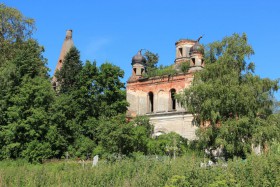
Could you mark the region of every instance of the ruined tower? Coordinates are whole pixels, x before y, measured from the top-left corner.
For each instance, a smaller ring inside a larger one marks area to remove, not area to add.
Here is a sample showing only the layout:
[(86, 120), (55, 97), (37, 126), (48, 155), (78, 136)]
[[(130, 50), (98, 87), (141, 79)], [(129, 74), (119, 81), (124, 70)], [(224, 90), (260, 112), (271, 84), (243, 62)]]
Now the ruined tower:
[[(63, 43), (59, 58), (57, 62), (56, 69), (55, 67), (54, 75), (57, 70), (60, 70), (63, 64), (64, 59), (66, 55), (69, 51), (74, 45), (72, 38), (72, 30), (67, 30), (66, 32), (66, 36)], [(53, 75), (52, 82), (53, 87), (55, 90), (58, 86), (57, 78), (54, 76)]]
[(190, 63), (191, 61), (190, 65), (191, 67), (190, 71), (196, 71), (201, 70), (204, 66), (204, 60), (203, 58), (204, 50), (203, 46), (199, 43), (199, 40), (203, 37), (199, 37), (198, 39), (192, 47), (191, 47), (189, 52), (190, 56)]
[(194, 47), (194, 45), (196, 41), (187, 39), (182, 39), (180, 40), (175, 43), (176, 49), (176, 53), (175, 64), (178, 65), (182, 63), (183, 62), (187, 62), (190, 58), (190, 50), (193, 45)]
[(129, 81), (137, 80), (143, 76), (144, 73), (145, 75), (146, 67), (146, 60), (144, 56), (142, 56), (141, 51), (143, 50), (139, 50), (137, 54), (134, 57), (133, 55), (131, 66), (132, 64), (132, 74), (129, 80), (131, 80)]
[(203, 47), (199, 42), (199, 40), (203, 37), (201, 36), (196, 40), (182, 39), (178, 41), (175, 43), (176, 49), (175, 67), (178, 68), (182, 62), (189, 62), (190, 64), (190, 71), (195, 71), (200, 70), (204, 67), (203, 54), (204, 52)]

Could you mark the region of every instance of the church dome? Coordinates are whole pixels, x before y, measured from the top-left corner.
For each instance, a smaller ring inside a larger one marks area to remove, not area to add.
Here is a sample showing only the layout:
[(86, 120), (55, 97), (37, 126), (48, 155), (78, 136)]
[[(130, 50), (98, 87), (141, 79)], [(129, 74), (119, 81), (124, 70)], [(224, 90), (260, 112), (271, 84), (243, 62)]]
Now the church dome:
[(198, 42), (196, 42), (190, 49), (190, 54), (194, 53), (198, 53), (203, 54), (204, 53), (204, 49), (202, 45)]
[(142, 57), (141, 50), (139, 50), (137, 54), (134, 56), (133, 55), (132, 61), (132, 65), (136, 63), (145, 64), (146, 63), (146, 59), (143, 55)]

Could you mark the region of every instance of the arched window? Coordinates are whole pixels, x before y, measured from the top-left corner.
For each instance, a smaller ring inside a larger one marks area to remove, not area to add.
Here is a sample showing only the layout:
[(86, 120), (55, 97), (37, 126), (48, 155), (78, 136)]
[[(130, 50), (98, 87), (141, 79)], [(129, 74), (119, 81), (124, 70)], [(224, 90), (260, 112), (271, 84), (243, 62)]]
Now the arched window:
[(173, 110), (171, 111), (176, 110), (176, 101), (175, 97), (176, 91), (175, 89), (171, 89), (170, 92), (170, 109)]
[(148, 95), (148, 113), (153, 113), (154, 111), (154, 94), (151, 92), (149, 92)]

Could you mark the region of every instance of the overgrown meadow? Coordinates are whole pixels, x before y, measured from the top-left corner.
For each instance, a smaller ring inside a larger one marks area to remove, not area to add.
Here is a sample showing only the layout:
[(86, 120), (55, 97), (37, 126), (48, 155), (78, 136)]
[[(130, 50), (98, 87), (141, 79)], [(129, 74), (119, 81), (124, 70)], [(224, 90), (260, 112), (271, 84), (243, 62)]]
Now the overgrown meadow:
[(169, 157), (143, 156), (136, 156), (133, 158), (123, 158), (113, 162), (106, 160), (99, 161), (97, 165), (93, 167), (91, 161), (81, 162), (70, 160), (53, 161), (35, 165), (26, 162), (22, 160), (12, 161), (4, 161), (0, 162), (0, 186), (142, 186), (140, 187), (149, 186), (153, 187), (156, 186), (220, 186), (280, 186), (280, 159), (279, 154), (269, 154), (260, 156), (250, 155), (246, 160), (238, 159), (231, 160), (226, 163), (219, 163), (213, 166), (200, 167), (201, 163), (208, 161), (206, 159), (192, 155), (178, 157), (175, 159)]

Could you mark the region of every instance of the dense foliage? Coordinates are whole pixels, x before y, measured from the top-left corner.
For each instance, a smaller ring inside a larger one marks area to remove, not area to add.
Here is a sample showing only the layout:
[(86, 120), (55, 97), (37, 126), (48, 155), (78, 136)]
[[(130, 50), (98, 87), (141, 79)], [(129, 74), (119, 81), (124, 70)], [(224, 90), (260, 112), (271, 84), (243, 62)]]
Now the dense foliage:
[(221, 41), (210, 44), (205, 56), (206, 65), (204, 70), (196, 73), (192, 86), (184, 91), (178, 98), (182, 104), (186, 109), (194, 114), (197, 124), (204, 127), (198, 131), (199, 141), (203, 148), (207, 148), (214, 149), (218, 147), (223, 148), (227, 157), (240, 156), (244, 157), (246, 153), (251, 152), (251, 146), (261, 144), (264, 148), (269, 141), (273, 140), (279, 130), (275, 125), (270, 123), (267, 119), (272, 113), (272, 93), (278, 89), (278, 81), (274, 81), (267, 78), (261, 78), (254, 74), (254, 63), (247, 63), (246, 61), (254, 52), (252, 48), (247, 42), (247, 36), (244, 34), (240, 35), (234, 33), (231, 37), (226, 37)]
[(26, 18), (18, 11), (1, 4), (0, 7), (1, 18), (0, 51), (1, 49), (0, 57), (1, 61), (0, 68), (0, 131), (0, 159), (11, 158), (16, 158), (23, 157), (31, 160), (38, 159), (47, 158), (52, 155), (48, 138), (49, 123), (48, 118), (49, 114), (48, 109), (51, 103), (54, 99), (54, 93), (52, 90), (47, 73), (46, 60), (42, 55), (44, 49), (34, 40), (30, 38), (34, 27), (32, 19)]

